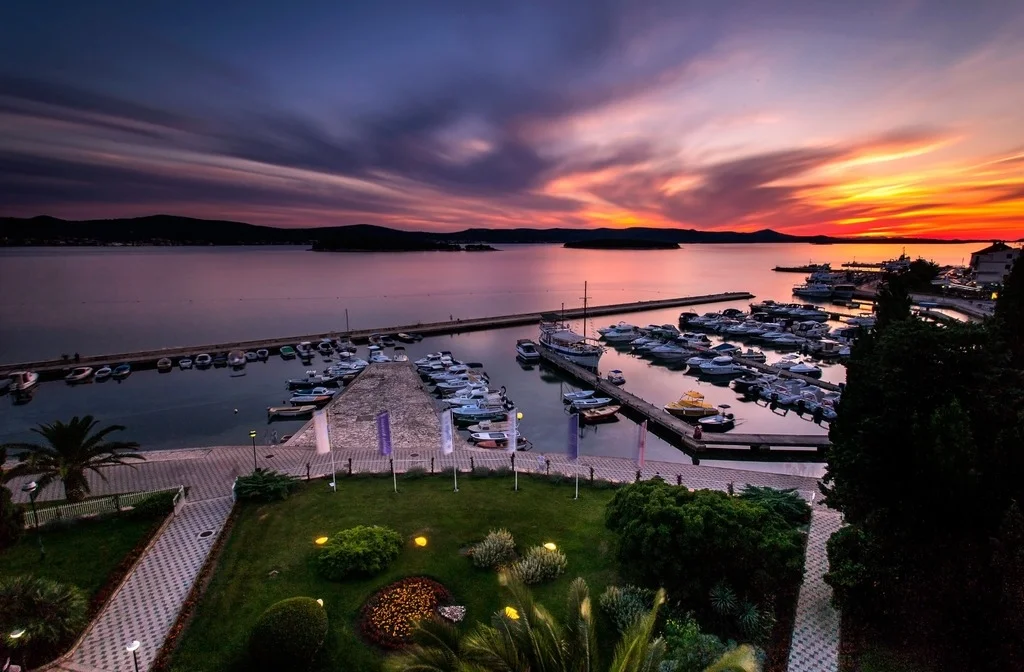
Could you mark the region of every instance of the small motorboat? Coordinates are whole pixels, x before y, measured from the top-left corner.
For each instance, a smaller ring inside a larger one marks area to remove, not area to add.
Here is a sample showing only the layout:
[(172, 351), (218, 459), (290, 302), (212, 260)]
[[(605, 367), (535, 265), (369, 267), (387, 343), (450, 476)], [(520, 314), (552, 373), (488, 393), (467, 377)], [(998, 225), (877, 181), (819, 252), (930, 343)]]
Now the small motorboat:
[[(228, 357), (225, 353), (221, 353), (213, 356), (213, 366), (217, 368), (222, 368), (228, 366)], [(244, 362), (244, 356), (243, 359)]]
[(295, 395), (288, 400), (293, 406), (314, 405), (319, 406), (329, 403), (333, 397), (332, 395)]
[(580, 422), (589, 424), (593, 424), (611, 421), (616, 419), (616, 414), (621, 410), (621, 406), (617, 404), (613, 404), (604, 407), (596, 408), (584, 409), (580, 411)]
[(722, 343), (709, 349), (710, 351), (718, 354), (719, 355), (731, 355), (736, 353), (741, 349), (737, 346), (730, 343)]
[(193, 360), (188, 358), (184, 358), (179, 360), (178, 365), (181, 370), (191, 369), (193, 365)]
[(233, 367), (240, 368), (245, 366), (247, 360), (244, 352), (240, 350), (232, 350), (227, 355), (227, 364)]
[(64, 378), (67, 383), (72, 384), (80, 383), (88, 381), (93, 374), (93, 369), (90, 367), (76, 367), (69, 373)]
[(311, 414), (318, 408), (314, 405), (302, 405), (300, 406), (272, 406), (267, 408), (268, 419), (272, 419), (276, 417), (296, 417)]
[[(479, 448), (494, 449), (507, 449), (508, 445), (508, 441), (495, 441), (489, 440), (475, 443), (475, 447)], [(521, 437), (517, 439), (516, 446), (516, 450), (524, 452), (531, 450), (533, 446), (531, 442), (524, 438)]]
[[(470, 440), (474, 442), (474, 443), (482, 441), (508, 441), (512, 436), (510, 432), (504, 431), (492, 431), (490, 432), (479, 432), (470, 434)], [(517, 439), (521, 437), (521, 433), (517, 430), (515, 434)]]
[(622, 371), (617, 369), (609, 372), (607, 376), (608, 382), (614, 385), (622, 385), (626, 382), (624, 375)]
[(665, 411), (674, 416), (686, 419), (696, 419), (714, 415), (718, 413), (717, 409), (704, 400), (704, 395), (698, 392), (692, 390), (686, 392), (679, 400), (670, 403), (663, 407)]
[(251, 351), (247, 351), (245, 354), (245, 358), (247, 362), (253, 362), (258, 361), (259, 357), (256, 352)]
[(574, 400), (571, 404), (575, 409), (596, 408), (608, 405), (612, 403), (613, 399), (608, 397), (591, 397), (582, 399)]
[(315, 387), (308, 389), (300, 389), (294, 391), (294, 395), (299, 396), (303, 395), (320, 396), (326, 395), (333, 396), (338, 393), (337, 389), (332, 390), (325, 387)]
[(297, 356), (296, 350), (291, 346), (287, 345), (280, 348), (280, 356), (284, 359), (293, 359)]
[(165, 357), (158, 360), (156, 366), (157, 370), (162, 373), (168, 372), (173, 368), (173, 363), (171, 359)]
[(516, 343), (516, 349), (517, 357), (523, 361), (530, 362), (540, 361), (541, 355), (533, 341), (529, 339), (519, 339)]
[(206, 368), (212, 365), (213, 359), (211, 355), (204, 353), (196, 356), (194, 361), (197, 368)]
[(258, 349), (255, 354), (259, 360), (264, 361), (269, 358), (269, 351), (266, 349)]
[(39, 382), (39, 374), (32, 371), (14, 371), (7, 376), (10, 381), (10, 390), (16, 393), (21, 392), (26, 392), (37, 386)]
[(734, 356), (750, 361), (760, 363), (766, 363), (766, 356), (764, 352), (752, 348), (748, 348), (745, 350), (736, 352)]
[(404, 347), (402, 346), (395, 346), (393, 356), (393, 361), (398, 362), (408, 362), (409, 360), (408, 356)]
[(731, 356), (718, 356), (710, 361), (700, 365), (699, 368), (702, 375), (709, 376), (732, 376), (744, 374), (747, 370), (735, 362)]
[(330, 355), (334, 353), (334, 348), (332, 343), (328, 341), (322, 341), (315, 346), (319, 352), (323, 355)]
[(500, 431), (507, 431), (511, 425), (506, 421), (490, 421), (486, 420), (476, 424), (466, 427), (467, 431), (475, 433), (481, 432)]
[(95, 381), (104, 381), (110, 378), (112, 374), (112, 367), (106, 366), (101, 367), (95, 371), (94, 378)]
[(795, 364), (789, 368), (789, 372), (795, 374), (818, 378), (822, 376), (822, 368), (808, 362), (801, 362), (796, 364)]
[(417, 334), (404, 333), (400, 332), (401, 333), (396, 334), (395, 338), (400, 341), (407, 343), (412, 343), (417, 341), (422, 340), (422, 336)]
[(392, 361), (391, 357), (379, 351), (371, 353), (369, 361), (372, 363), (386, 363)]
[(112, 377), (118, 380), (122, 380), (128, 377), (131, 373), (131, 369), (130, 365), (126, 363), (123, 363), (113, 368)]
[(396, 344), (394, 338), (390, 335), (382, 335), (380, 338), (380, 342), (382, 346), (387, 347), (392, 347)]
[(563, 393), (563, 402), (568, 403), (592, 397), (594, 394), (594, 390), (581, 390), (578, 391)]
[(699, 426), (704, 432), (725, 432), (735, 428), (735, 420), (732, 413), (728, 413), (720, 412), (713, 416), (703, 417), (698, 420)]
[(501, 420), (507, 417), (507, 410), (503, 407), (486, 407), (465, 406), (452, 409), (453, 419), (459, 422), (477, 422), (483, 420)]

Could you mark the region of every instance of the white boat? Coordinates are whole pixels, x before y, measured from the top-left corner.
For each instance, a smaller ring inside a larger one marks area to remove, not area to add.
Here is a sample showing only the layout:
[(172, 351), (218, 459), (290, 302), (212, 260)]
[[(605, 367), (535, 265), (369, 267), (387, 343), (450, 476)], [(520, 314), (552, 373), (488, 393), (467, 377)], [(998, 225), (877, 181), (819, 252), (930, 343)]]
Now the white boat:
[(370, 363), (384, 363), (393, 361), (391, 357), (383, 353), (378, 351), (379, 352), (373, 352), (370, 356)]
[(812, 298), (827, 298), (831, 297), (833, 290), (831, 285), (819, 283), (809, 283), (802, 285), (794, 286), (791, 293), (796, 296)]
[(669, 343), (657, 346), (649, 351), (650, 355), (654, 358), (669, 361), (676, 361), (681, 360), (690, 355), (692, 351), (685, 348), (678, 344)]
[(845, 323), (850, 325), (867, 328), (875, 327), (876, 321), (875, 316), (865, 315), (863, 316), (857, 316), (848, 318), (844, 320)]
[(575, 333), (565, 325), (559, 322), (542, 322), (540, 326), (539, 344), (557, 355), (586, 368), (597, 368), (604, 349), (599, 345), (587, 341), (585, 337)]
[(591, 397), (595, 394), (593, 390), (582, 390), (563, 393), (563, 399), (566, 403)]
[(267, 360), (269, 357), (269, 351), (266, 349), (258, 349), (256, 352), (257, 358), (262, 361), (263, 360)]
[(676, 340), (690, 347), (704, 347), (706, 348), (711, 346), (711, 339), (705, 334), (683, 333)]
[(25, 392), (35, 387), (39, 382), (39, 374), (31, 371), (17, 371), (9, 373), (8, 377), (11, 382), (10, 389), (15, 392)]
[(332, 397), (331, 395), (293, 395), (288, 402), (294, 406), (315, 405), (322, 405), (331, 401)]
[(579, 409), (586, 408), (595, 408), (607, 405), (612, 403), (613, 399), (606, 397), (589, 397), (591, 398), (578, 399), (571, 402), (571, 405), (575, 408)]
[(293, 406), (289, 406), (267, 407), (268, 418), (281, 417), (293, 417), (311, 414), (316, 410), (316, 405), (311, 405)]
[(812, 320), (806, 320), (793, 323), (791, 328), (791, 332), (796, 335), (804, 338), (817, 339), (824, 337), (828, 334), (829, 330), (828, 325)]
[(719, 355), (732, 355), (740, 350), (739, 346), (729, 343), (722, 343), (709, 349), (712, 350), (710, 351)]
[(183, 358), (178, 361), (178, 365), (181, 370), (191, 369), (193, 366), (193, 361), (188, 358)]
[(83, 382), (87, 381), (93, 374), (93, 369), (90, 367), (76, 367), (64, 377), (65, 381), (71, 384)]
[(808, 362), (800, 362), (789, 368), (790, 373), (813, 377), (819, 377), (823, 374), (821, 368)]
[(794, 354), (784, 356), (779, 360), (769, 365), (770, 367), (787, 370), (801, 361), (798, 355)]
[(720, 413), (716, 415), (702, 418), (697, 420), (702, 430), (709, 432), (725, 432), (735, 428), (735, 420), (733, 414)]
[(446, 397), (441, 400), (441, 403), (449, 407), (474, 406), (499, 406), (503, 404), (505, 397), (499, 392), (494, 392), (487, 390), (473, 390), (463, 395)]
[(393, 353), (393, 361), (398, 362), (408, 362), (409, 359), (404, 346), (395, 346)]
[[(470, 438), (473, 442), (490, 441), (508, 441), (512, 436), (511, 432), (503, 431), (492, 431), (488, 432), (478, 432), (470, 434)], [(517, 430), (515, 435), (517, 439), (521, 437), (521, 433)]]
[(536, 349), (536, 345), (532, 340), (526, 339), (519, 339), (516, 343), (516, 352), (518, 358), (528, 362), (537, 361), (541, 358), (540, 352)]
[(622, 371), (617, 369), (611, 371), (607, 374), (607, 378), (608, 382), (614, 385), (622, 385), (626, 382)]
[(294, 394), (298, 395), (324, 396), (323, 395), (333, 396), (340, 391), (336, 389), (331, 389), (324, 387), (315, 387), (308, 390), (296, 390)]
[(246, 360), (244, 352), (240, 350), (231, 350), (227, 356), (227, 362), (230, 366), (238, 368), (246, 366)]
[(112, 373), (112, 367), (104, 365), (106, 366), (101, 367), (95, 371), (94, 378), (97, 381), (102, 381), (107, 379), (111, 377)]
[(609, 343), (625, 343), (634, 340), (643, 334), (635, 326), (624, 324), (606, 331), (602, 334), (602, 338)]
[(246, 351), (245, 354), (245, 358), (247, 362), (253, 362), (258, 361), (259, 357), (257, 353), (252, 351)]
[(204, 368), (210, 366), (212, 363), (213, 359), (211, 355), (204, 353), (196, 356), (194, 362), (195, 360), (195, 366), (199, 368)]
[(748, 348), (745, 350), (735, 353), (736, 356), (746, 360), (761, 363), (766, 363), (766, 356), (764, 352), (754, 349)]
[(505, 407), (490, 407), (464, 406), (451, 409), (453, 417), (463, 421), (467, 420), (474, 421), (485, 420), (489, 419), (494, 420), (499, 420), (507, 417), (507, 412)]
[(156, 367), (159, 372), (166, 372), (170, 371), (173, 367), (173, 363), (171, 359), (165, 357), (159, 359), (156, 364)]
[(710, 362), (714, 358), (709, 355), (704, 355), (702, 354), (693, 356), (686, 360), (687, 365), (692, 368), (698, 368), (702, 365)]
[(747, 371), (745, 368), (739, 365), (729, 356), (719, 356), (699, 366), (701, 373), (708, 376), (733, 375), (739, 375)]

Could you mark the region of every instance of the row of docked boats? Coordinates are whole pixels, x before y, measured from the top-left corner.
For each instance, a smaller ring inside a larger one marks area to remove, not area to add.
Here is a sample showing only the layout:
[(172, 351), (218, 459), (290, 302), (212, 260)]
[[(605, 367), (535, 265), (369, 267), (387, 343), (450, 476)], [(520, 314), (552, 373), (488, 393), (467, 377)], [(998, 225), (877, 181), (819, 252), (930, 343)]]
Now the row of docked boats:
[(593, 390), (584, 390), (580, 389), (564, 393), (562, 399), (568, 412), (579, 414), (581, 424), (594, 424), (613, 421), (617, 419), (617, 414), (621, 409), (621, 405), (616, 403), (613, 398), (600, 396)]
[(663, 409), (668, 413), (673, 416), (695, 424), (704, 431), (713, 432), (727, 432), (735, 427), (735, 415), (726, 411), (728, 405), (714, 406), (707, 402), (703, 394), (693, 390), (685, 392), (678, 400), (665, 405)]
[(339, 354), (339, 360), (331, 363), (328, 367), (321, 371), (314, 369), (307, 370), (304, 377), (287, 379), (285, 385), (292, 395), (287, 401), (287, 405), (267, 407), (268, 420), (279, 418), (293, 418), (311, 415), (314, 411), (330, 403), (340, 391), (341, 387), (352, 380), (369, 365), (369, 362), (346, 352)]
[(732, 380), (733, 389), (748, 399), (755, 400), (759, 399), (777, 406), (793, 408), (799, 412), (808, 412), (818, 421), (833, 421), (837, 416), (837, 409), (843, 392), (826, 390), (802, 379), (785, 378), (772, 374), (758, 374)]

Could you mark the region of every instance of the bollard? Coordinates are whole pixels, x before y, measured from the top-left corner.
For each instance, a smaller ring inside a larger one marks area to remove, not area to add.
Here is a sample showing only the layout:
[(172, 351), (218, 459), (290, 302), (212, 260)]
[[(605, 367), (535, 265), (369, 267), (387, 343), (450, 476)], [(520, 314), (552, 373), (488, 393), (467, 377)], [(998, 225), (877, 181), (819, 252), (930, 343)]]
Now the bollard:
[(353, 462), (351, 457), (349, 458), (348, 459), (348, 475), (351, 476), (353, 472), (352, 471), (352, 466)]
[(435, 463), (434, 462), (435, 459), (432, 455), (430, 462), (430, 473), (433, 474), (434, 472), (435, 467)]
[(395, 469), (394, 468), (394, 458), (389, 458), (389, 467), (391, 472), (394, 473)]
[(311, 463), (307, 462), (306, 465), (306, 477), (307, 483), (310, 479), (310, 475)]
[(638, 470), (636, 472), (636, 482), (640, 482), (639, 481), (641, 478), (641, 472), (642, 471)]
[(471, 472), (476, 469), (475, 468), (474, 459), (472, 455), (470, 458), (470, 462)]
[(594, 482), (595, 471), (593, 467), (589, 467), (590, 477), (590, 483), (593, 484)]
[(510, 455), (511, 466), (514, 470), (515, 466), (515, 453), (511, 453)]
[(734, 483), (732, 482), (728, 482), (727, 485), (727, 490), (729, 495), (732, 496), (734, 495)]
[(545, 469), (546, 475), (550, 475), (550, 468), (551, 462), (549, 458), (545, 457)]
[(682, 476), (677, 474), (677, 484), (678, 486), (682, 486)]
[(117, 511), (120, 512), (121, 510), (120, 502), (120, 498), (119, 494), (115, 494), (113, 498), (113, 502)]

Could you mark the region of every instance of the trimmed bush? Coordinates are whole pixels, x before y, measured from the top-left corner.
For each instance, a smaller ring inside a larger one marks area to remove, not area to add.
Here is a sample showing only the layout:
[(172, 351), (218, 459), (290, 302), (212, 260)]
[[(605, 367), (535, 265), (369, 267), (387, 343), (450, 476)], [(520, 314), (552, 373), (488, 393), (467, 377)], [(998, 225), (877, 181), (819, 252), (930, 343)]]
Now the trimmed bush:
[(0, 549), (6, 548), (14, 544), (22, 535), (24, 528), (24, 509), (12, 501), (11, 491), (5, 487), (0, 486)]
[(622, 586), (609, 586), (599, 598), (599, 603), (601, 608), (613, 623), (619, 633), (624, 633), (638, 620), (649, 612), (653, 606), (654, 600), (654, 591), (630, 585)]
[(811, 507), (797, 492), (795, 488), (783, 489), (746, 485), (739, 495), (739, 498), (759, 505), (768, 510), (778, 514), (792, 526), (797, 527), (809, 524), (811, 519)]
[(321, 575), (330, 580), (342, 580), (352, 576), (367, 576), (379, 573), (398, 557), (403, 545), (403, 537), (395, 530), (381, 526), (358, 526), (339, 532), (327, 541), (317, 558), (317, 568)]
[(427, 475), (427, 471), (421, 467), (412, 467), (398, 476), (403, 480), (415, 480), (423, 477)]
[(0, 580), (0, 632), (9, 633), (21, 627), (26, 630), (25, 640), (37, 651), (49, 651), (70, 644), (86, 623), (87, 600), (83, 592), (75, 586), (33, 576), (18, 576)]
[(269, 469), (257, 468), (253, 473), (238, 477), (235, 484), (235, 495), (239, 501), (252, 501), (265, 502), (285, 499), (298, 485), (300, 480), (295, 477)]
[(139, 520), (154, 520), (164, 518), (173, 510), (173, 500), (176, 493), (170, 492), (151, 494), (135, 504), (132, 509), (126, 512), (129, 517)]
[(530, 549), (524, 558), (513, 564), (509, 570), (511, 577), (527, 585), (536, 584), (556, 578), (564, 572), (567, 566), (567, 557), (559, 550), (550, 550), (542, 546), (538, 546)]
[(252, 630), (250, 642), (250, 652), (253, 660), (259, 663), (260, 668), (297, 670), (307, 668), (323, 644), (328, 631), (328, 619), (325, 609), (311, 597), (294, 597), (275, 603), (262, 614)]
[(490, 568), (497, 568), (508, 564), (515, 559), (515, 542), (512, 534), (506, 529), (490, 530), (484, 540), (474, 545), (471, 550), (473, 561), (477, 567)]
[(703, 672), (735, 645), (727, 644), (713, 634), (703, 632), (692, 615), (687, 614), (683, 621), (671, 618), (665, 623), (664, 638), (666, 646), (665, 664), (674, 672)]

